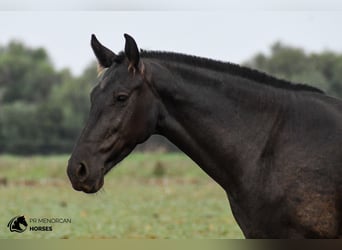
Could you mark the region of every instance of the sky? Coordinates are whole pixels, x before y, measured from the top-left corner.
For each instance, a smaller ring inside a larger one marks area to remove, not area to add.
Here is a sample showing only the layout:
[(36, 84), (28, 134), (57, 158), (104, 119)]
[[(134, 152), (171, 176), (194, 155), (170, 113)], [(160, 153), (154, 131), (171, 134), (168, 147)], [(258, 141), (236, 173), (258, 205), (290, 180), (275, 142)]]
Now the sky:
[[(332, 50), (342, 54), (342, 4), (332, 0), (321, 1), (293, 0), (281, 1), (259, 0), (249, 1), (250, 5), (241, 5), (245, 1), (223, 1), (215, 0), (211, 1), (189, 0), (182, 6), (181, 1), (175, 0), (168, 6), (166, 1), (147, 0), (142, 4), (134, 4), (134, 0), (120, 1), (97, 0), (97, 4), (94, 8), (94, 1), (83, 1), (82, 5), (77, 1), (69, 1), (61, 0), (48, 5), (48, 1), (32, 0), (26, 0), (23, 6), (23, 0), (2, 0), (0, 4), (0, 44), (4, 45), (11, 40), (19, 40), (32, 47), (43, 47), (47, 49), (55, 66), (59, 69), (69, 67), (75, 75), (81, 74), (84, 69), (94, 58), (89, 44), (91, 34), (95, 33), (100, 41), (115, 52), (121, 51), (124, 47), (124, 32), (132, 35), (141, 49), (172, 51), (201, 56), (237, 63), (241, 63), (249, 59), (258, 52), (267, 53), (269, 48), (274, 42), (279, 41), (289, 45), (303, 48), (309, 52), (319, 52), (325, 50)], [(218, 3), (215, 8), (213, 3)]]

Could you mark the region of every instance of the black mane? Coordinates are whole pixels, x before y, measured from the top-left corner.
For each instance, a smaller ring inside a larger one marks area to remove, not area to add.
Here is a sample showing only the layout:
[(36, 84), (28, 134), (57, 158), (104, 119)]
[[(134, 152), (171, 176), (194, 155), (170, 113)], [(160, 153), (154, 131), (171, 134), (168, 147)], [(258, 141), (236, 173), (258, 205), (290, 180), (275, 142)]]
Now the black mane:
[[(141, 50), (141, 57), (150, 58), (160, 59), (164, 59), (168, 61), (174, 61), (194, 65), (217, 71), (226, 72), (233, 75), (237, 75), (255, 81), (255, 82), (272, 86), (278, 88), (294, 90), (315, 92), (324, 94), (323, 91), (315, 87), (300, 83), (295, 83), (285, 80), (274, 77), (262, 72), (246, 67), (236, 64), (219, 61), (205, 58), (178, 53), (170, 52), (153, 51), (149, 51)], [(117, 61), (122, 61), (125, 54), (120, 53)]]

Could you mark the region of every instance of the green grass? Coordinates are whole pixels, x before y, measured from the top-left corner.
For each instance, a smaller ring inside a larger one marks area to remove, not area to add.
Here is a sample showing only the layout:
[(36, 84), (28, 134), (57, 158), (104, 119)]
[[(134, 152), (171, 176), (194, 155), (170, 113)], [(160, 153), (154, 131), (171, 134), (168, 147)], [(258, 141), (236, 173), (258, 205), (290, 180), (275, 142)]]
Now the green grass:
[[(182, 154), (168, 154), (136, 153), (131, 155), (115, 168), (106, 176), (104, 189), (93, 195), (89, 195), (73, 190), (65, 173), (68, 156), (49, 156), (19, 157), (6, 155), (0, 156), (0, 195), (1, 199), (0, 214), (0, 238), (151, 238), (176, 238), (180, 239), (199, 238), (243, 238), (242, 234), (231, 213), (225, 192), (197, 166), (188, 158)], [(71, 218), (72, 224), (53, 224), (53, 232), (33, 232), (27, 230), (21, 234), (9, 232), (6, 227), (9, 220), (13, 217), (23, 213), (29, 222), (29, 218), (56, 217)]]

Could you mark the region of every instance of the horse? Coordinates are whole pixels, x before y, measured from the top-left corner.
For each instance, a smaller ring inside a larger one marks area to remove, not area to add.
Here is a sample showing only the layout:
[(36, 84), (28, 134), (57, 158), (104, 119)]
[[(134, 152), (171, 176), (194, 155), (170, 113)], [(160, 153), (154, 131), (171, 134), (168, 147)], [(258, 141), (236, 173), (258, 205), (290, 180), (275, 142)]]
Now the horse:
[[(7, 226), (11, 232), (16, 232), (21, 233), (25, 231), (28, 225), (24, 216), (17, 216), (13, 218), (9, 221), (9, 222)], [(20, 225), (22, 225), (26, 228), (22, 229)]]
[(104, 185), (104, 176), (139, 144), (144, 142), (153, 134), (159, 134), (167, 138), (189, 157), (226, 191), (233, 215), (246, 238), (340, 238), (342, 229), (342, 101), (327, 95), (319, 89), (308, 85), (290, 82), (240, 65), (172, 52), (139, 50), (136, 41), (129, 34), (124, 34), (125, 46), (123, 51), (116, 54), (98, 41), (94, 34), (91, 38), (91, 46), (99, 64), (100, 72), (97, 85), (93, 89), (90, 96), (91, 106), (88, 120), (78, 139), (68, 162), (67, 173), (74, 189), (88, 193), (96, 193)]

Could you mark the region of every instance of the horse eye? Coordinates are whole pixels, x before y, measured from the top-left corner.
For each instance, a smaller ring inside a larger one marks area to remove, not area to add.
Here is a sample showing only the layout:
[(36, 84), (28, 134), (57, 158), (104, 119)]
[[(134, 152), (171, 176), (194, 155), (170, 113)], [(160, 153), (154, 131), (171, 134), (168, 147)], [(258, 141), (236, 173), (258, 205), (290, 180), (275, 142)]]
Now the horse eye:
[(123, 102), (127, 100), (128, 99), (128, 95), (124, 94), (121, 94), (117, 96), (116, 99), (118, 102)]

